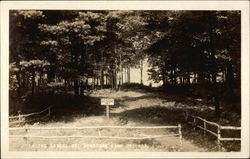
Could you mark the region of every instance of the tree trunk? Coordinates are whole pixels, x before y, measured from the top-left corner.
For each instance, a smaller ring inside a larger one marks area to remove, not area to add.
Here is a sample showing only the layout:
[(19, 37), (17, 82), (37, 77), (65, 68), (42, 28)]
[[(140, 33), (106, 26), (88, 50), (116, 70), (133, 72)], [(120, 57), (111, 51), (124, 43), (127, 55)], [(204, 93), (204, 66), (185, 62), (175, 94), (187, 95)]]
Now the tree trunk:
[(125, 76), (124, 81), (125, 85), (127, 82), (127, 68), (125, 66), (124, 71), (124, 78)]
[(114, 71), (112, 69), (112, 76), (110, 77), (111, 89), (114, 89)]
[(104, 81), (104, 73), (103, 66), (101, 66), (101, 72), (100, 83), (101, 89), (103, 89)]
[(38, 87), (39, 88), (41, 88), (41, 86), (43, 82), (43, 76), (42, 78), (43, 73), (41, 71), (39, 74)]
[(174, 84), (174, 71), (175, 70), (171, 69), (171, 86), (175, 85)]
[(215, 115), (216, 117), (220, 117), (220, 105), (219, 90), (217, 84), (216, 78), (217, 74), (215, 72), (212, 74), (213, 88), (212, 86), (214, 99), (215, 109)]
[(226, 81), (226, 70), (224, 70), (222, 71), (222, 75), (223, 83), (227, 82)]
[(128, 67), (127, 70), (127, 83), (130, 83), (130, 67)]
[(84, 94), (84, 85), (82, 80), (80, 83), (80, 96), (83, 96)]
[(33, 97), (35, 89), (35, 71), (33, 69), (32, 74), (32, 92), (31, 93), (32, 97)]
[(117, 71), (118, 70), (114, 69), (114, 88), (117, 89), (118, 88), (117, 85)]
[(124, 81), (123, 80), (123, 68), (121, 68), (121, 84), (122, 86)]
[(108, 79), (106, 74), (105, 76), (105, 84), (107, 87), (108, 83)]
[(122, 84), (122, 66), (121, 53), (119, 56), (119, 67), (118, 65), (119, 69), (119, 73), (118, 71), (119, 79), (119, 91)]
[(189, 86), (191, 82), (190, 81), (190, 71), (188, 71), (187, 79), (187, 83)]
[(140, 70), (141, 72), (140, 71), (141, 75), (140, 73), (141, 77), (141, 85), (143, 85), (143, 60), (141, 60)]
[(18, 100), (21, 95), (21, 84), (20, 77), (20, 73), (17, 72), (16, 75), (17, 82), (18, 84), (17, 90), (17, 94)]
[(100, 83), (101, 89), (103, 89), (104, 81), (104, 68), (103, 68), (104, 66), (104, 62), (103, 51), (101, 51), (101, 72)]
[(100, 84), (99, 80), (100, 82), (98, 75), (96, 79), (96, 83), (97, 89), (99, 86), (99, 82)]
[(162, 71), (162, 76), (163, 80), (162, 78), (163, 84), (163, 88), (165, 88), (167, 84), (166, 82), (167, 80), (166, 79), (166, 75), (164, 69)]
[(229, 102), (234, 98), (234, 94), (233, 92), (234, 88), (233, 83), (234, 85), (234, 81), (233, 70), (231, 61), (227, 61), (226, 65), (227, 69), (226, 80), (226, 91), (225, 89), (226, 97), (227, 97), (226, 100), (228, 100), (228, 104), (230, 109), (233, 110), (235, 110), (234, 105), (233, 106), (232, 102)]
[(184, 85), (185, 81), (185, 80), (183, 76), (181, 76), (179, 77), (180, 81), (180, 85)]
[(75, 97), (79, 96), (79, 88), (78, 81), (76, 80), (74, 80), (74, 91)]
[(95, 80), (96, 82), (95, 76), (91, 79), (93, 79), (92, 84), (92, 88), (94, 91), (95, 87)]
[(205, 79), (203, 71), (200, 72), (196, 75), (198, 75), (197, 82), (199, 84), (203, 85), (205, 83)]
[(115, 63), (114, 76), (114, 85), (115, 89), (118, 89), (117, 74), (117, 72), (118, 66), (117, 61), (115, 58)]

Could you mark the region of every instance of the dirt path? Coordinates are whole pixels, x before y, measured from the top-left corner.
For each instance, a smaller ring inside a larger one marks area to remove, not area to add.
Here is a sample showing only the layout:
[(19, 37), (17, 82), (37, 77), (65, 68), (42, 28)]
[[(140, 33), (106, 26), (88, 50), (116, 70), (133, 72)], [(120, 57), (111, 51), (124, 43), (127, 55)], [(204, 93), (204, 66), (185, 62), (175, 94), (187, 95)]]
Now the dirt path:
[[(110, 113), (111, 118), (107, 120), (104, 114), (92, 116), (75, 116), (69, 121), (65, 122), (51, 121), (47, 123), (38, 125), (44, 127), (91, 126), (102, 126), (106, 125), (115, 126), (157, 126), (176, 125), (179, 123), (183, 122), (182, 109), (183, 105), (167, 98), (160, 93), (153, 93), (129, 91), (120, 91), (116, 92), (108, 90), (99, 90), (101, 91), (96, 91), (90, 94), (90, 97), (97, 98), (107, 97), (115, 99), (115, 106), (112, 107)], [(11, 139), (10, 146), (11, 150), (19, 150), (44, 151), (48, 150), (79, 151), (162, 151), (203, 152), (208, 150), (197, 145), (193, 141), (187, 140), (184, 135), (182, 150), (180, 147), (179, 137), (168, 137), (153, 139), (134, 140), (106, 139), (81, 139), (77, 138), (65, 139), (29, 139), (28, 143), (23, 144), (24, 141), (20, 139)], [(46, 136), (55, 135), (92, 135), (134, 137), (138, 136), (161, 135), (165, 135), (177, 132), (164, 129), (149, 129), (145, 130), (131, 129), (103, 129), (93, 130), (89, 130), (73, 131), (58, 130), (50, 131), (29, 131), (29, 135), (37, 135), (37, 134)], [(15, 134), (23, 134), (23, 132), (15, 132)]]
[[(111, 110), (111, 115), (114, 120), (119, 119), (121, 123), (127, 126), (149, 126), (176, 125), (179, 123), (183, 122), (184, 119), (176, 119), (177, 113), (175, 117), (169, 114), (174, 114), (176, 110), (182, 109), (185, 107), (187, 110), (187, 105), (184, 106), (182, 103), (177, 103), (177, 102), (167, 98), (165, 94), (157, 92), (151, 93), (146, 92), (142, 91), (143, 92), (129, 91), (120, 91), (116, 92), (108, 90), (103, 90), (96, 92), (92, 93), (91, 96), (101, 98), (105, 97), (110, 98), (115, 98), (116, 104)], [(178, 151), (179, 147), (179, 142), (178, 138), (172, 138), (167, 137), (159, 139), (157, 144), (164, 145), (167, 150), (174, 151)], [(196, 145), (190, 141), (183, 139), (183, 146), (181, 151), (187, 152), (190, 151), (209, 151), (204, 148), (200, 147)], [(161, 129), (163, 130), (154, 130), (149, 133), (156, 134), (166, 134), (171, 133), (167, 130)], [(164, 109), (168, 109), (174, 111), (167, 115)], [(191, 109), (196, 109), (193, 105)], [(172, 117), (171, 121), (170, 119), (166, 116)], [(172, 150), (168, 148), (171, 147), (173, 148)]]

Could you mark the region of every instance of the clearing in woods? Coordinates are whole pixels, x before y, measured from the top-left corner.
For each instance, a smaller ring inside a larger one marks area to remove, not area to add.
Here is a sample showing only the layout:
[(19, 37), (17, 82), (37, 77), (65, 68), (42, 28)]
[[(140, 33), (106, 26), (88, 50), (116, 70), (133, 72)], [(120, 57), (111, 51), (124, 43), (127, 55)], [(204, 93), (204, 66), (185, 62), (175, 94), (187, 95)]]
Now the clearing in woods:
[[(54, 109), (54, 114), (51, 119), (45, 122), (35, 123), (27, 126), (54, 127), (70, 127), (93, 126), (161, 126), (182, 124), (183, 140), (183, 146), (181, 150), (179, 149), (179, 137), (165, 137), (153, 139), (132, 140), (114, 139), (73, 138), (46, 139), (36, 138), (30, 138), (26, 140), (22, 138), (11, 138), (10, 146), (10, 150), (51, 151), (57, 150), (68, 151), (168, 151), (196, 152), (212, 151), (216, 151), (216, 144), (206, 139), (197, 140), (198, 133), (187, 127), (184, 120), (184, 109), (195, 110), (197, 107), (186, 105), (176, 100), (172, 97), (160, 92), (132, 91), (114, 91), (107, 89), (92, 91), (88, 96), (88, 98), (92, 98), (96, 100), (85, 100), (85, 105), (87, 105), (90, 112), (94, 109), (97, 108), (101, 109), (100, 113), (89, 115), (84, 114), (80, 109), (81, 105), (76, 106), (75, 112), (68, 112), (72, 108), (66, 107), (59, 107)], [(55, 136), (88, 135), (99, 136), (128, 136), (132, 137), (156, 135), (164, 135), (178, 132), (178, 130), (164, 129), (88, 129), (84, 130), (29, 130), (28, 135)], [(110, 107), (110, 120), (106, 119), (105, 114), (105, 107), (100, 105), (100, 98), (104, 98), (102, 97), (115, 98), (115, 105)], [(25, 134), (24, 131), (19, 130), (11, 133), (17, 135)], [(202, 109), (202, 105), (199, 105), (199, 109)], [(208, 107), (204, 107), (204, 109), (208, 109)]]

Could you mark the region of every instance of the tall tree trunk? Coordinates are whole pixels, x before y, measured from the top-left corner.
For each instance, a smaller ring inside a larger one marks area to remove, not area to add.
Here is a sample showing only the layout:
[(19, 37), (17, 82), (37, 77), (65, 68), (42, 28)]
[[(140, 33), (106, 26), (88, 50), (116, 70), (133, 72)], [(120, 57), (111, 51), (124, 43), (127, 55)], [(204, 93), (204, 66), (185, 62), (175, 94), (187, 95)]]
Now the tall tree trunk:
[(75, 97), (78, 96), (79, 96), (79, 87), (78, 80), (75, 79), (74, 82), (74, 89)]
[(141, 60), (140, 71), (141, 83), (143, 86), (143, 60)]
[(220, 105), (219, 90), (217, 84), (217, 83), (216, 79), (217, 75), (215, 72), (212, 74), (213, 87), (212, 86), (214, 99), (215, 109), (215, 115), (216, 117), (220, 117)]
[(119, 79), (119, 91), (122, 84), (122, 66), (121, 53), (119, 56), (119, 67), (118, 65), (119, 69), (119, 73), (118, 71)]
[(182, 76), (180, 76), (180, 84), (183, 85), (185, 84), (185, 78)]
[(187, 83), (189, 86), (191, 82), (190, 81), (190, 71), (188, 71), (187, 78)]
[(67, 78), (66, 80), (65, 78), (64, 89), (64, 93), (67, 94), (68, 82)]
[(101, 72), (100, 83), (101, 89), (103, 89), (104, 81), (104, 74), (103, 65), (101, 68)]
[(224, 70), (222, 71), (222, 75), (223, 83), (227, 82), (226, 81), (226, 70)]
[(130, 67), (128, 67), (127, 70), (127, 83), (130, 83)]
[(110, 77), (111, 89), (114, 89), (114, 70), (112, 70), (112, 76)]
[(94, 91), (95, 87), (95, 80), (96, 80), (95, 76), (91, 79), (93, 79), (92, 84), (92, 88)]
[(20, 73), (16, 72), (16, 77), (18, 85), (17, 90), (17, 94), (18, 100), (20, 96), (21, 98), (21, 84), (20, 77)]
[(162, 72), (162, 76), (163, 80), (162, 78), (163, 84), (163, 88), (165, 88), (167, 84), (166, 81), (167, 81), (166, 78), (165, 70), (163, 68)]
[(115, 67), (114, 72), (114, 88), (117, 89), (118, 88), (117, 83), (117, 69)]
[(121, 69), (121, 84), (122, 86), (124, 82), (123, 79), (123, 66)]
[(118, 64), (117, 61), (118, 63), (117, 59), (115, 59), (115, 63), (114, 76), (114, 86), (117, 91), (118, 87), (118, 76), (117, 78), (118, 74), (117, 72), (118, 68)]
[(88, 78), (87, 76), (85, 83), (85, 87), (87, 90), (89, 85), (88, 82)]
[(32, 74), (32, 91), (31, 89), (32, 93), (31, 91), (32, 98), (33, 97), (35, 89), (35, 71), (33, 69)]
[(43, 82), (42, 83), (43, 79), (43, 76), (42, 78), (43, 73), (41, 71), (39, 74), (38, 87), (39, 88), (41, 88), (41, 86)]
[(177, 83), (177, 79), (176, 70), (174, 70), (174, 84), (176, 87)]
[(84, 84), (82, 80), (80, 83), (80, 96), (83, 96), (84, 94)]
[(174, 84), (174, 71), (175, 70), (171, 69), (171, 86), (175, 85)]
[(101, 51), (101, 74), (100, 81), (101, 89), (103, 89), (104, 81), (104, 70), (103, 65), (104, 67), (104, 62), (103, 51)]
[(122, 73), (120, 68), (119, 75), (119, 91), (122, 85)]
[(100, 81), (99, 83), (100, 79), (99, 81), (99, 76), (97, 76), (96, 80), (96, 84), (97, 88), (98, 88)]
[(199, 79), (198, 73), (195, 73), (195, 84), (198, 84), (199, 83), (198, 79), (199, 81), (198, 77)]
[(205, 78), (204, 73), (205, 72), (201, 71), (196, 75), (198, 75), (197, 82), (199, 84), (203, 85), (205, 82)]
[(229, 102), (228, 103), (229, 107), (231, 110), (235, 110), (234, 106), (233, 106), (232, 102), (229, 101), (231, 100), (234, 98), (233, 90), (234, 88), (233, 83), (234, 85), (234, 77), (233, 72), (232, 63), (231, 61), (227, 61), (226, 65), (227, 69), (226, 80), (226, 90), (225, 90), (227, 98), (226, 98)]
[(124, 71), (124, 75), (125, 79), (124, 77), (124, 83), (127, 83), (127, 68), (125, 66)]
[(105, 79), (105, 84), (107, 87), (108, 83), (108, 78), (106, 74)]

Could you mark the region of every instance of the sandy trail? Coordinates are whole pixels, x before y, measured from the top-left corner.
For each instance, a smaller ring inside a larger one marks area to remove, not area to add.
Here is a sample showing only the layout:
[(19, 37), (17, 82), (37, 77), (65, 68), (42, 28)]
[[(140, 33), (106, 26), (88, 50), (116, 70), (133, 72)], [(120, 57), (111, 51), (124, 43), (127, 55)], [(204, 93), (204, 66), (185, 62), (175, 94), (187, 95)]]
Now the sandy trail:
[[(172, 108), (178, 106), (177, 102), (163, 98), (162, 94), (156, 93), (139, 92), (131, 91), (118, 91), (118, 92), (107, 90), (101, 90), (90, 93), (90, 97), (97, 98), (107, 97), (115, 99), (115, 106), (112, 106), (110, 113), (110, 120), (106, 119), (105, 112), (101, 115), (85, 116), (85, 115), (73, 117), (70, 121), (66, 122), (52, 121), (44, 124), (40, 124), (41, 127), (62, 127), (99, 126), (157, 126), (176, 125), (180, 122), (178, 118), (171, 118), (171, 122), (167, 117), (173, 115)], [(127, 151), (150, 151), (173, 152), (203, 152), (208, 150), (197, 145), (190, 141), (183, 138), (183, 145), (181, 149), (180, 145), (180, 141), (178, 137), (161, 137), (163, 138), (136, 140), (102, 139), (86, 139), (88, 138), (81, 139), (77, 138), (65, 139), (29, 139), (29, 142), (25, 144), (23, 139), (11, 139), (10, 146), (10, 150), (50, 151)], [(148, 129), (144, 130), (132, 129), (100, 129), (96, 130), (90, 129), (89, 130), (73, 131), (58, 130), (54, 131), (46, 130), (48, 131), (29, 131), (28, 135), (42, 135), (46, 136), (55, 135), (94, 135), (112, 136), (133, 137), (137, 137), (157, 135), (167, 135), (172, 133), (176, 133), (176, 130), (156, 129)], [(15, 132), (15, 134), (23, 134), (23, 132)], [(62, 144), (65, 146), (54, 146)], [(169, 112), (163, 110), (167, 108)], [(72, 145), (78, 145), (73, 148)], [(46, 146), (41, 146), (42, 145), (48, 145)]]
[[(116, 92), (108, 90), (100, 90), (102, 91), (92, 93), (91, 96), (95, 97), (104, 98), (114, 98), (117, 103), (113, 107), (110, 112), (114, 119), (119, 118), (122, 123), (126, 126), (136, 125), (137, 126), (147, 126), (176, 125), (180, 122), (176, 121), (175, 125), (173, 122), (168, 123), (160, 116), (161, 112), (153, 112), (151, 115), (150, 112), (145, 115), (144, 110), (154, 108), (161, 108), (176, 109), (180, 109), (184, 107), (184, 105), (171, 100), (162, 98), (165, 95), (162, 93), (141, 92), (129, 91), (120, 91)], [(197, 151), (201, 152), (208, 151), (204, 148), (200, 147), (196, 145), (190, 141), (183, 139), (183, 146), (181, 151), (185, 152), (192, 151)], [(158, 140), (158, 144), (163, 145), (166, 147), (177, 147), (178, 150), (179, 142), (178, 138), (173, 138), (165, 137)], [(151, 131), (151, 134), (168, 134), (170, 131), (162, 129), (163, 130), (157, 130)]]

